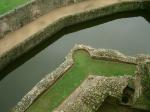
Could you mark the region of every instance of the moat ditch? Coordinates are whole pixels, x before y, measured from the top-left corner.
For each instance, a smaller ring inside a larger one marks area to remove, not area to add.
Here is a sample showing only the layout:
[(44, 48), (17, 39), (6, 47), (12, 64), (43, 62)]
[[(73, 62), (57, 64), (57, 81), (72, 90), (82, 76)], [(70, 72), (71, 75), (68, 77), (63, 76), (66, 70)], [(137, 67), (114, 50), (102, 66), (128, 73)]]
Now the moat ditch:
[(102, 18), (100, 18), (75, 25), (65, 28), (56, 34), (27, 53), (22, 56), (3, 70), (0, 73), (0, 101), (0, 112), (6, 112), (12, 108), (40, 79), (52, 71), (60, 64), (64, 61), (64, 58), (72, 47), (76, 44), (84, 44), (89, 45), (95, 48), (107, 48), (119, 50), (119, 51), (128, 55), (133, 55), (142, 53), (146, 54), (150, 54), (150, 43), (149, 45), (150, 39), (149, 37), (150, 33), (150, 17), (149, 12), (135, 11), (137, 12), (124, 13), (116, 14)]

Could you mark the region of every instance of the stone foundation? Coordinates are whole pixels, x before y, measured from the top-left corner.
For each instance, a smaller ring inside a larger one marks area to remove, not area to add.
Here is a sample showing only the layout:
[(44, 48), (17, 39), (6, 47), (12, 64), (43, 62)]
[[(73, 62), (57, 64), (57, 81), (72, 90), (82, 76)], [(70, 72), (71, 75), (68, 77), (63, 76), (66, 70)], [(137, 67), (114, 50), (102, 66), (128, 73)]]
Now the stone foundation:
[[(136, 57), (125, 56), (125, 55), (115, 50), (107, 49), (95, 49), (89, 46), (83, 45), (75, 45), (73, 49), (71, 49), (71, 50), (67, 56), (66, 55), (66, 60), (55, 70), (51, 73), (47, 75), (36, 85), (35, 86), (31, 91), (24, 96), (21, 100), (14, 108), (12, 112), (24, 112), (36, 99), (40, 95), (46, 90), (66, 72), (74, 63), (73, 58), (73, 53), (77, 50), (85, 50), (89, 53), (92, 58), (106, 59), (110, 61), (117, 61), (123, 63), (128, 63), (138, 65), (137, 61), (135, 61), (139, 59)], [(145, 60), (147, 60), (146, 58)], [(138, 73), (138, 70), (137, 71)]]

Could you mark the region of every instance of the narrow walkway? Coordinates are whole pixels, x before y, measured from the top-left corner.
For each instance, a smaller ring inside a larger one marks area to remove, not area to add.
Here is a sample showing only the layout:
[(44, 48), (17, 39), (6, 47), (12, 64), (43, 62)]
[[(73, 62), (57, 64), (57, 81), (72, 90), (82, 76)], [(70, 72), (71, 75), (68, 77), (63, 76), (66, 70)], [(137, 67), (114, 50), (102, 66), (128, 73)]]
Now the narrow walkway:
[(84, 12), (84, 11), (107, 6), (107, 5), (111, 5), (111, 4), (119, 2), (121, 0), (107, 0), (109, 1), (103, 0), (89, 0), (87, 1), (86, 1), (76, 4), (70, 6), (64, 7), (50, 11), (49, 13), (45, 15), (40, 17), (34, 21), (17, 30), (14, 32), (7, 34), (4, 38), (0, 39), (0, 56), (13, 48), (24, 41), (25, 40), (29, 38), (34, 34), (40, 31), (44, 28), (45, 28), (56, 21), (57, 20), (63, 17), (70, 15), (74, 15), (76, 13)]

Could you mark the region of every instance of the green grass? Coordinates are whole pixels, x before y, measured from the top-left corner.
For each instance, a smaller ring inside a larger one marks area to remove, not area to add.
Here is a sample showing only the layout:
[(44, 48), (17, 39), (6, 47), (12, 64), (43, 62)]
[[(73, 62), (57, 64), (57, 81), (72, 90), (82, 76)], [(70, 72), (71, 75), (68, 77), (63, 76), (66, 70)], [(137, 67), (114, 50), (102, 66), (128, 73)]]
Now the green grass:
[(27, 1), (31, 1), (29, 0), (0, 0), (0, 15), (9, 11), (10, 10), (14, 9), (18, 6), (27, 2)]
[(88, 54), (88, 53), (82, 50), (74, 52), (74, 56), (75, 64), (65, 73), (63, 77), (58, 80), (55, 84), (39, 97), (30, 107), (26, 112), (53, 112), (51, 111), (55, 108), (73, 92), (90, 73), (108, 76), (112, 76), (113, 75), (118, 76), (122, 75), (127, 74), (133, 75), (136, 68), (135, 65), (120, 63), (108, 61), (92, 59)]

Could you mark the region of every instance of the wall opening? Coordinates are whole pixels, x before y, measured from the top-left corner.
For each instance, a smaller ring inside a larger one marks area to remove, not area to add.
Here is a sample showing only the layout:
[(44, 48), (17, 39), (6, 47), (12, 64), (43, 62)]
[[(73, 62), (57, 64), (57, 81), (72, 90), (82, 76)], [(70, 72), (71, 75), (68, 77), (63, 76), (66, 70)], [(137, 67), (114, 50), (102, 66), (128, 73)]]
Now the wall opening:
[(132, 101), (132, 100), (134, 93), (135, 90), (132, 88), (128, 86), (123, 90), (122, 100), (123, 101), (121, 102), (126, 104)]

